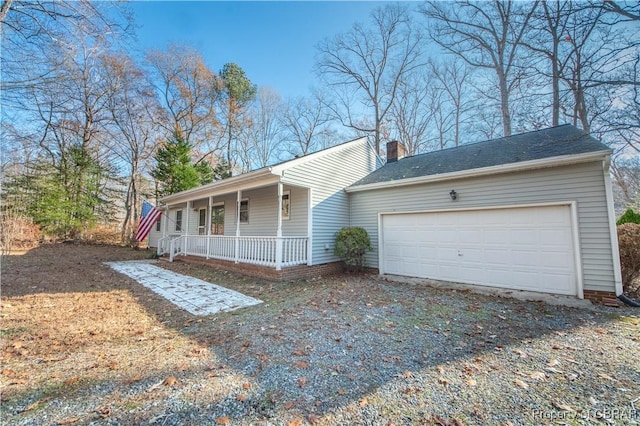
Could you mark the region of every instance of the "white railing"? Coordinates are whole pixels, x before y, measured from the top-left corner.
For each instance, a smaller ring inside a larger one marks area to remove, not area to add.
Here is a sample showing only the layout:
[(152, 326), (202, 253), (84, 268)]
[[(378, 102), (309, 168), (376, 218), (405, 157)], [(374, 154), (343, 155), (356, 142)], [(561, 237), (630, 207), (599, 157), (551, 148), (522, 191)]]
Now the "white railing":
[(158, 240), (157, 251), (158, 256), (161, 256), (167, 253), (170, 253), (170, 241), (173, 239), (180, 237), (180, 234), (173, 234), (161, 238)]
[(185, 249), (186, 243), (185, 245), (186, 236), (179, 236), (170, 239), (169, 248), (169, 258), (172, 262), (176, 255), (185, 254)]
[[(181, 254), (216, 259), (273, 267), (277, 269), (307, 263), (308, 255), (308, 237), (292, 237), (230, 236), (197, 236), (173, 236), (169, 241), (170, 245), (169, 250), (171, 261), (177, 255)], [(158, 249), (160, 254), (160, 242), (168, 237), (160, 239)]]

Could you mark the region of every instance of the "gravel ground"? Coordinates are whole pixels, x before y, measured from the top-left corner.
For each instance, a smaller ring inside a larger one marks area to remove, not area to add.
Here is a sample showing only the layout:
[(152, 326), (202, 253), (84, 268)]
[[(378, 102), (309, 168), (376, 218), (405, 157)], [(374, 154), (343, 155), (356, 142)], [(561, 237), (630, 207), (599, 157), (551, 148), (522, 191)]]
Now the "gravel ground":
[[(213, 316), (194, 317), (157, 299), (126, 278), (116, 288), (129, 287), (151, 318), (152, 332), (177, 342), (150, 365), (139, 355), (132, 356), (128, 371), (85, 379), (66, 386), (52, 386), (45, 379), (21, 388), (7, 380), (5, 371), (38, 370), (46, 365), (27, 355), (20, 357), (4, 347), (1, 416), (3, 424), (28, 425), (57, 424), (257, 425), (348, 424), (374, 425), (597, 424), (640, 424), (640, 311), (632, 308), (570, 308), (419, 285), (387, 281), (375, 276), (344, 276), (286, 283), (269, 283), (192, 265), (159, 263), (165, 267), (219, 284), (265, 301), (262, 305)], [(159, 352), (154, 339), (121, 338), (117, 351)], [(30, 295), (3, 296), (3, 305), (18, 306)], [(4, 276), (23, 270), (19, 260), (12, 259)], [(75, 349), (71, 368), (89, 354)], [(3, 308), (3, 323), (11, 319), (12, 310)], [(101, 259), (93, 252), (97, 269)], [(84, 377), (75, 370), (71, 377)]]

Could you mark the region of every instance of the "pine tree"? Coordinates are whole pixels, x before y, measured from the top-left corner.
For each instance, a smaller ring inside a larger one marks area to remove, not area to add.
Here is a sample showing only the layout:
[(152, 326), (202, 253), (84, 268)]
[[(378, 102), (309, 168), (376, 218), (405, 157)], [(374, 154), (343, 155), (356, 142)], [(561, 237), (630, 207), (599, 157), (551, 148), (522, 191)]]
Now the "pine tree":
[(203, 161), (193, 165), (191, 158), (191, 147), (184, 139), (179, 131), (175, 131), (172, 139), (168, 140), (158, 150), (155, 157), (156, 162), (156, 166), (151, 175), (159, 184), (159, 196), (168, 195), (193, 188), (213, 181), (213, 171), (210, 165)]

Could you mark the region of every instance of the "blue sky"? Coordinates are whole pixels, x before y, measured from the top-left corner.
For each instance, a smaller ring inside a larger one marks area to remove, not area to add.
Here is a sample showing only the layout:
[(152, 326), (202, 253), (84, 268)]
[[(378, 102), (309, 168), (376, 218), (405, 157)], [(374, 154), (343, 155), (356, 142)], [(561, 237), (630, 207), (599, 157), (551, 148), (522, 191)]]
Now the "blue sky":
[(171, 42), (190, 45), (200, 52), (208, 66), (214, 71), (219, 71), (226, 62), (234, 62), (241, 66), (252, 81), (259, 86), (268, 86), (285, 96), (306, 95), (316, 80), (313, 70), (316, 44), (324, 38), (348, 31), (355, 22), (366, 23), (372, 10), (385, 4), (381, 2), (223, 2), (139, 1), (130, 4), (134, 12), (138, 26), (137, 32), (141, 48), (163, 49)]

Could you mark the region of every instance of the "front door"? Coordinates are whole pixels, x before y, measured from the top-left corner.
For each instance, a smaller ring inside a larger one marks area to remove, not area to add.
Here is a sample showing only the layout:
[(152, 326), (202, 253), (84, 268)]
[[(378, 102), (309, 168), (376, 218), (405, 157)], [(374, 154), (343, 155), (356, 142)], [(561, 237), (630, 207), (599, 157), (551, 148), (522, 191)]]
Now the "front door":
[(211, 235), (224, 235), (224, 205), (219, 205), (221, 206), (216, 206), (212, 207), (211, 228)]

